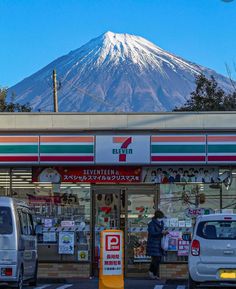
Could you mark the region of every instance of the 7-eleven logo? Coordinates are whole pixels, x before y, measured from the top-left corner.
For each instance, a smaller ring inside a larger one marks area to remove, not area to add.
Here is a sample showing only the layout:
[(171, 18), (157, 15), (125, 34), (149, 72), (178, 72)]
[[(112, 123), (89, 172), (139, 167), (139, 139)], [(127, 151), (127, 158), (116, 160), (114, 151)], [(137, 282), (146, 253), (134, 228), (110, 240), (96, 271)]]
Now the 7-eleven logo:
[(119, 162), (126, 162), (126, 155), (128, 154), (132, 154), (133, 152), (134, 151), (130, 148), (127, 147), (132, 143), (132, 137), (113, 137), (113, 143), (116, 143), (121, 144), (120, 148), (112, 149), (112, 153), (114, 154), (118, 154), (119, 156)]

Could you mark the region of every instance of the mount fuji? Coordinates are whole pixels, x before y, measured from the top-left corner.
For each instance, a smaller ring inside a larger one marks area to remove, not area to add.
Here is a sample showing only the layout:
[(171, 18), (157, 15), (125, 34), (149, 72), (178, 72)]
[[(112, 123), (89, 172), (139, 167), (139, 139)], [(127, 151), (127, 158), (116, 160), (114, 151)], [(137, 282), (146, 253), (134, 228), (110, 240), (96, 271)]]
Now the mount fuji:
[(55, 60), (34, 74), (26, 78), (9, 89), (8, 101), (12, 92), (16, 94), (15, 101), (22, 103), (29, 102), (34, 111), (53, 111), (52, 74), (53, 68), (57, 71), (59, 111), (72, 112), (147, 112), (170, 111), (176, 106), (180, 106), (190, 97), (190, 93), (195, 89), (195, 76), (202, 73), (207, 77), (214, 76), (220, 87), (228, 92), (232, 90), (230, 80), (212, 70), (183, 59), (160, 48), (142, 37), (126, 34), (118, 34), (108, 32), (90, 41), (81, 47)]

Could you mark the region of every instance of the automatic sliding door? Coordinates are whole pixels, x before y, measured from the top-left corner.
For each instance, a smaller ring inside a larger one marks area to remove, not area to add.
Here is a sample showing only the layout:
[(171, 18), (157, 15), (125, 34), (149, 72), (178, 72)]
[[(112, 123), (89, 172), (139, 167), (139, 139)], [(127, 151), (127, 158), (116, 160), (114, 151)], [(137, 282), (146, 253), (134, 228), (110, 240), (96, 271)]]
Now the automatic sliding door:
[(104, 230), (113, 229), (120, 229), (120, 190), (116, 188), (115, 189), (109, 188), (111, 189), (99, 189), (94, 190), (94, 209), (93, 213), (94, 219), (94, 242), (93, 267), (94, 274), (97, 275), (98, 271), (100, 255), (100, 232)]
[(127, 203), (127, 228), (126, 261), (126, 270), (127, 276), (140, 276), (143, 272), (145, 275), (148, 270), (149, 265), (150, 261), (150, 257), (146, 255), (147, 238), (148, 234), (147, 229), (149, 222), (153, 216), (156, 206), (156, 195), (155, 190), (146, 191), (140, 188), (136, 188), (136, 190), (128, 190)]

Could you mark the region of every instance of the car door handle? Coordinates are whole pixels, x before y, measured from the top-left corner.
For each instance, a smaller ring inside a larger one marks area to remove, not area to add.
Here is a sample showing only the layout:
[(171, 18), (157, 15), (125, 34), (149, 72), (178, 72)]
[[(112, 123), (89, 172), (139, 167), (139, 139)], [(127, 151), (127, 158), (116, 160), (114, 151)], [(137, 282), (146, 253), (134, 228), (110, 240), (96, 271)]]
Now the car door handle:
[(234, 254), (234, 250), (224, 250), (224, 254), (231, 255), (229, 254)]

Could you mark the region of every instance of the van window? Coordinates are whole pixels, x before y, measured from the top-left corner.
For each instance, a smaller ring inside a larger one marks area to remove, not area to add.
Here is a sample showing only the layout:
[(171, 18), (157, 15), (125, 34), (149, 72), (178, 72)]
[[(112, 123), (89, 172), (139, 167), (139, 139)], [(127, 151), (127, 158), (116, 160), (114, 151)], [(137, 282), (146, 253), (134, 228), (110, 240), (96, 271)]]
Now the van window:
[(12, 221), (11, 211), (9, 207), (1, 207), (0, 205), (0, 234), (12, 234), (13, 230)]
[(23, 235), (35, 235), (34, 227), (33, 222), (32, 215), (28, 213), (21, 210), (18, 210), (19, 217), (20, 221), (21, 231)]
[(33, 219), (31, 214), (27, 214), (28, 218), (29, 231), (29, 235), (35, 235), (34, 227), (33, 223)]
[(29, 234), (28, 221), (27, 214), (24, 212), (20, 210), (18, 210), (20, 222), (21, 228), (21, 232), (23, 235), (27, 235)]
[(198, 225), (197, 231), (197, 235), (205, 239), (223, 239), (221, 240), (228, 239), (236, 239), (236, 221), (228, 221), (219, 220), (221, 221), (216, 221), (200, 222)]

